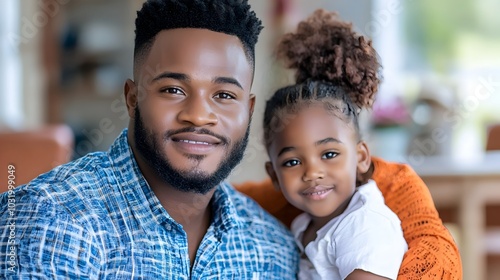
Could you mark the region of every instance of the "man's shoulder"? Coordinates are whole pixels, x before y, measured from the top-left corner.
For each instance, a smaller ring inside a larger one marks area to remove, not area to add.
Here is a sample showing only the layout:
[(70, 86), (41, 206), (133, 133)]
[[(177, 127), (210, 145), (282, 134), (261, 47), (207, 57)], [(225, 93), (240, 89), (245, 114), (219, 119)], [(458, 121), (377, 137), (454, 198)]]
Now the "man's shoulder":
[(278, 220), (265, 210), (255, 201), (249, 197), (234, 189), (234, 187), (228, 184), (225, 184), (226, 189), (231, 200), (236, 210), (236, 214), (237, 214), (240, 221), (247, 224), (251, 224), (253, 228), (259, 227), (263, 230), (276, 233), (282, 234), (288, 237), (291, 237), (289, 230)]
[(69, 191), (72, 188), (88, 185), (93, 185), (99, 178), (100, 174), (110, 167), (111, 163), (107, 153), (103, 152), (95, 152), (65, 164), (59, 166), (45, 173), (40, 175), (25, 185), (19, 187), (20, 190), (31, 193), (36, 193), (41, 196), (46, 195), (56, 196), (64, 194), (59, 192)]
[(16, 208), (22, 208), (31, 207), (28, 205), (36, 205), (46, 207), (54, 207), (60, 210), (67, 209), (72, 209), (76, 205), (86, 205), (99, 190), (104, 184), (106, 170), (111, 164), (106, 152), (98, 152), (89, 154), (81, 158), (57, 167), (45, 173), (40, 175), (26, 184), (15, 188), (12, 192), (7, 192), (0, 195), (0, 202), (5, 205), (4, 201), (14, 198), (16, 203)]
[(283, 224), (262, 208), (253, 200), (245, 195), (237, 191), (231, 185), (224, 185), (230, 200), (235, 209), (236, 220), (239, 225), (236, 230), (230, 231), (234, 233), (232, 236), (250, 248), (258, 248), (259, 253), (257, 254), (267, 261), (265, 262), (270, 262), (276, 271), (282, 271), (286, 275), (291, 275), (296, 273), (296, 267), (298, 267), (298, 262), (299, 256), (295, 241), (291, 233)]

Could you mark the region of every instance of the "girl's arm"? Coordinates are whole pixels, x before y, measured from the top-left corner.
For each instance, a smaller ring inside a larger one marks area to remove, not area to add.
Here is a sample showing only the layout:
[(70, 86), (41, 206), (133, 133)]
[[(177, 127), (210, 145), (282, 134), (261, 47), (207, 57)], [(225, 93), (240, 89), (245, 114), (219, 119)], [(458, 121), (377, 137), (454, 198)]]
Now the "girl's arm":
[[(408, 244), (408, 251), (405, 255), (397, 279), (462, 279), (462, 266), (457, 246), (449, 232), (443, 225), (436, 210), (429, 192), (425, 184), (409, 166), (396, 163), (389, 163), (373, 157), (374, 168), (372, 177), (376, 182), (384, 196), (386, 204), (396, 213), (401, 221), (405, 239)], [(244, 183), (236, 186), (237, 189), (253, 198), (265, 209), (289, 227), (291, 221), (301, 212), (286, 201), (282, 194), (274, 189), (270, 178), (264, 181)]]
[(389, 278), (382, 277), (375, 274), (373, 274), (369, 272), (357, 269), (347, 276), (345, 280), (386, 280)]

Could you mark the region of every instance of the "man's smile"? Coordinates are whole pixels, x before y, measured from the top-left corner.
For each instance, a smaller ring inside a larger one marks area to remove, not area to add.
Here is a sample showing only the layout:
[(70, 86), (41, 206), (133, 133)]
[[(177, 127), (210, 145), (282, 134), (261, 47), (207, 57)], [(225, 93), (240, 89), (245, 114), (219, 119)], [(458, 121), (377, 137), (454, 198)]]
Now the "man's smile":
[(170, 138), (174, 145), (175, 149), (184, 154), (193, 155), (205, 155), (211, 152), (225, 143), (225, 141), (215, 136), (206, 134), (201, 134), (194, 132), (183, 132), (172, 135)]

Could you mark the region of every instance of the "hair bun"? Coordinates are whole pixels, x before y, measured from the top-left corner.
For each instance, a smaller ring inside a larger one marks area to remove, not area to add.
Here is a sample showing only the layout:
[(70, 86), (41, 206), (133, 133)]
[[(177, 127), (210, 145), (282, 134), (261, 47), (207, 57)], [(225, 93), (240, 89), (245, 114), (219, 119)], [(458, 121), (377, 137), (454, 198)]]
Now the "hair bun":
[(352, 100), (359, 108), (370, 108), (373, 104), (380, 80), (379, 73), (381, 68), (376, 51), (372, 46), (372, 42), (364, 37), (355, 33), (351, 23), (342, 21), (335, 12), (329, 12), (321, 9), (315, 11), (310, 17), (299, 23), (296, 33), (287, 33), (280, 42), (277, 51), (278, 58), (283, 59), (288, 68), (296, 69), (296, 82), (301, 83), (309, 79), (330, 82), (343, 88), (349, 93)]

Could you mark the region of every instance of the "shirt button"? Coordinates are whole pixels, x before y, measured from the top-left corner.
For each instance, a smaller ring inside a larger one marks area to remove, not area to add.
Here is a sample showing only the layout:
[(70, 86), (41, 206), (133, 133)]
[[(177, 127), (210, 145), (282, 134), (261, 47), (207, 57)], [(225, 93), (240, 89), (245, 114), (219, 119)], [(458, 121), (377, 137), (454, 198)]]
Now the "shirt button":
[(172, 229), (170, 224), (167, 224), (166, 227), (167, 230), (170, 231)]

